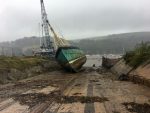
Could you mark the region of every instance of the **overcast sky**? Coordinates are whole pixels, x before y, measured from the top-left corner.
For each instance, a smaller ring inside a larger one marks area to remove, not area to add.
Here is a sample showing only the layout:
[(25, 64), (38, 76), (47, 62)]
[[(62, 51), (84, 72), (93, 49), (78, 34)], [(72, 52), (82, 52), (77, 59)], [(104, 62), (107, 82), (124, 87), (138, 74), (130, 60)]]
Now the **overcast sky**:
[[(105, 35), (115, 33), (131, 32), (142, 31), (150, 31), (150, 0), (44, 0), (49, 20), (51, 24), (52, 24), (56, 31), (64, 35), (68, 39), (73, 39)], [(27, 36), (39, 36), (39, 27), (38, 23), (41, 22), (40, 4), (40, 0), (0, 0), (0, 41), (9, 41), (13, 40)]]

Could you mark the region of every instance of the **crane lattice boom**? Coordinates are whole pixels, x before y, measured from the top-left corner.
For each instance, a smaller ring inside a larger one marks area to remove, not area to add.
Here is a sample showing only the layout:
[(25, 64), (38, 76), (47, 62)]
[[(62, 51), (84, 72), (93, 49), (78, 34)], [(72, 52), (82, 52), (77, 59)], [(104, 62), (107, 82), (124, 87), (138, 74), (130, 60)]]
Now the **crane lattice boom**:
[[(70, 44), (66, 41), (66, 40), (59, 37), (54, 30), (50, 24), (48, 20), (47, 15), (44, 4), (43, 0), (40, 0), (41, 4), (41, 8), (42, 24), (42, 31), (44, 31), (44, 34), (41, 39), (41, 50), (44, 52), (41, 54), (45, 53), (49, 53), (54, 55), (56, 50), (58, 49), (58, 47), (66, 46)], [(53, 33), (52, 34), (52, 35), (49, 34)], [(42, 33), (43, 35), (43, 32)]]
[(50, 35), (49, 30), (49, 26), (48, 22), (49, 24), (48, 20), (45, 8), (43, 0), (41, 0), (41, 9), (42, 23), (42, 28), (44, 31), (44, 33), (41, 39), (41, 49), (43, 49), (45, 51), (53, 53), (54, 51), (54, 45), (53, 42), (54, 44), (52, 37)]

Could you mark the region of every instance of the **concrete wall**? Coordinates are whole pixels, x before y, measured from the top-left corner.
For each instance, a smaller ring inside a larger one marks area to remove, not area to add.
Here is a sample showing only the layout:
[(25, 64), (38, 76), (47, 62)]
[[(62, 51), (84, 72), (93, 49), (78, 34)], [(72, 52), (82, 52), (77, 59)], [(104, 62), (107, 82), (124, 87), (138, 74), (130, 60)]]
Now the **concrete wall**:
[(111, 69), (112, 72), (117, 74), (118, 76), (124, 74), (125, 75), (129, 73), (133, 68), (128, 65), (127, 65), (123, 59), (122, 59), (116, 63)]
[(136, 69), (130, 72), (130, 75), (137, 75), (143, 77), (147, 79), (150, 79), (150, 64), (147, 63), (149, 62), (146, 62), (140, 66)]
[(145, 63), (141, 65), (137, 68), (136, 69), (131, 71), (128, 76), (129, 76), (129, 79), (135, 83), (143, 84), (144, 85), (150, 87), (150, 61), (146, 62)]
[(128, 65), (127, 65), (123, 59), (122, 59), (114, 65), (111, 69), (112, 72), (119, 76), (122, 75), (126, 75), (128, 78), (128, 80), (138, 84), (140, 84), (150, 87), (150, 61), (148, 61), (138, 67), (139, 68), (134, 69)]

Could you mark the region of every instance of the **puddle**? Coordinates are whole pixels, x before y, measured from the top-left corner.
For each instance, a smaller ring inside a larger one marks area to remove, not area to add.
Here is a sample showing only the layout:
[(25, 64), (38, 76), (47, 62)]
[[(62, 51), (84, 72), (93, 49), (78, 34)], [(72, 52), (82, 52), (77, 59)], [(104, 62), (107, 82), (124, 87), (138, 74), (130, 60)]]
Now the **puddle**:
[(72, 95), (81, 95), (83, 93), (75, 93)]
[(99, 80), (90, 80), (90, 82), (99, 82)]
[(77, 84), (74, 86), (81, 86), (81, 84)]

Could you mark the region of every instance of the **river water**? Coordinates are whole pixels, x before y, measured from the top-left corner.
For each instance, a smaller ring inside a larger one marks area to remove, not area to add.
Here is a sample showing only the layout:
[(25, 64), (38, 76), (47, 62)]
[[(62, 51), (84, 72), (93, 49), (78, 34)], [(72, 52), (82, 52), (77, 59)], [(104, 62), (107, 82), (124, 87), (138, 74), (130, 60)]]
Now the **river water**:
[(86, 55), (87, 59), (86, 63), (83, 65), (86, 67), (92, 67), (94, 63), (95, 67), (98, 67), (102, 65), (102, 56), (106, 57), (107, 58), (119, 58), (122, 56), (118, 54), (106, 54), (108, 55), (104, 54), (106, 55)]

